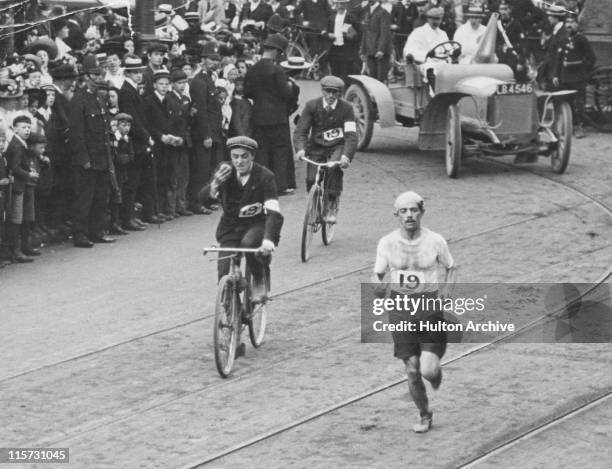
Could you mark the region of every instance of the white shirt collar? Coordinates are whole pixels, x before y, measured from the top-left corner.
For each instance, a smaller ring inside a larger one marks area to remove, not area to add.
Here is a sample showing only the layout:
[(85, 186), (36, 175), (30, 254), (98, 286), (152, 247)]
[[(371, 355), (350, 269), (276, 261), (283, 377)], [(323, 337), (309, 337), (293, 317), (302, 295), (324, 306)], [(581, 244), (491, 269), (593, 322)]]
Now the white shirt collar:
[(18, 135), (15, 133), (14, 135), (22, 145), (26, 148), (28, 147), (27, 143)]
[(138, 86), (133, 80), (126, 76), (125, 79), (125, 81), (129, 83), (133, 88), (137, 90), (138, 88)]
[(326, 109), (329, 107), (331, 107), (332, 110), (335, 110), (339, 101), (340, 100), (336, 100), (332, 106), (328, 105), (324, 98), (322, 98), (323, 102), (323, 106), (325, 110)]
[(154, 91), (155, 94), (161, 103), (163, 103), (165, 97), (160, 94), (156, 91)]
[(377, 2), (376, 3), (370, 6), (370, 13), (374, 13), (373, 12), (380, 4), (381, 3)]

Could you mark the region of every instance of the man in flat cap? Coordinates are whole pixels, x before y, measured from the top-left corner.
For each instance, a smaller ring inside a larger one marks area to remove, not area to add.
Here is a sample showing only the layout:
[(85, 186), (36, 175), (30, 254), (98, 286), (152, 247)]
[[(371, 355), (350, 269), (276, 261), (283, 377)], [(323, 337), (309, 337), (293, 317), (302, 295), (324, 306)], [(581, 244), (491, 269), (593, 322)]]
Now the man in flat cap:
[(414, 62), (421, 63), (425, 62), (427, 58), (426, 55), (429, 51), (439, 44), (449, 40), (447, 33), (439, 28), (444, 12), (442, 8), (437, 7), (427, 10), (426, 15), (427, 23), (413, 30), (407, 40), (403, 51), (404, 57), (410, 57)]
[[(409, 191), (401, 194), (395, 199), (393, 212), (399, 224), (399, 228), (379, 240), (372, 282), (376, 284), (376, 292), (379, 297), (423, 299), (421, 305), (428, 299), (446, 298), (451, 286), (455, 283), (456, 266), (445, 239), (439, 234), (420, 225), (425, 211), (423, 198), (415, 192)], [(403, 360), (407, 374), (410, 394), (420, 413), (420, 420), (412, 429), (420, 434), (430, 430), (433, 420), (433, 414), (430, 409), (423, 377), (430, 382), (434, 391), (439, 388), (442, 378), (440, 360), (445, 353), (447, 340), (446, 333), (423, 331), (421, 323), (436, 323), (442, 319), (442, 311), (428, 311), (425, 307), (417, 311), (396, 309), (389, 312), (389, 324), (403, 324), (410, 323), (417, 327), (411, 328), (409, 332), (392, 332), (395, 357)], [(384, 283), (384, 277), (388, 271), (390, 275), (389, 283)], [(444, 270), (445, 274), (442, 280), (438, 275), (439, 270)]]
[[(322, 97), (311, 100), (306, 103), (294, 132), (293, 140), (296, 152), (296, 159), (307, 155), (311, 160), (323, 163), (330, 161), (340, 161), (340, 167), (329, 168), (325, 182), (325, 197), (323, 211), (324, 220), (329, 223), (336, 223), (339, 200), (343, 187), (343, 174), (342, 169), (347, 169), (354, 157), (357, 146), (357, 131), (356, 122), (352, 105), (340, 97), (344, 87), (344, 83), (339, 77), (327, 76), (321, 80)], [(308, 192), (315, 180), (317, 168), (308, 164), (306, 182), (306, 188)]]
[(147, 65), (143, 73), (142, 82), (144, 86), (144, 96), (147, 96), (153, 93), (154, 72), (163, 68), (164, 60), (169, 48), (164, 43), (157, 42), (150, 45), (147, 50)]
[[(220, 164), (214, 174), (212, 181), (201, 190), (199, 196), (202, 201), (212, 197), (218, 197), (222, 203), (223, 213), (216, 232), (216, 238), (222, 247), (239, 247), (259, 248), (264, 259), (259, 258), (252, 254), (247, 254), (246, 259), (253, 276), (253, 301), (262, 302), (265, 294), (264, 269), (268, 268), (269, 256), (278, 244), (283, 221), (274, 176), (268, 169), (253, 161), (258, 146), (256, 141), (246, 136), (228, 138), (227, 145), (230, 151), (231, 163), (225, 162)], [(218, 278), (220, 279), (229, 272), (230, 259), (226, 257), (218, 261)]]

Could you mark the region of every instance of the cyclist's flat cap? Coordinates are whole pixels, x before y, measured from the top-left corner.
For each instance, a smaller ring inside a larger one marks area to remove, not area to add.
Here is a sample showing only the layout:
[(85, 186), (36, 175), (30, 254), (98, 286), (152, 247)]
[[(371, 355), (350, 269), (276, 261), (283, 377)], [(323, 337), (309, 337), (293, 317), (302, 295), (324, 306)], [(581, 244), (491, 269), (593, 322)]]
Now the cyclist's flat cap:
[(342, 89), (345, 85), (344, 81), (340, 78), (332, 75), (329, 75), (324, 77), (320, 81), (322, 89), (323, 88)]
[(230, 149), (235, 147), (239, 147), (247, 149), (253, 151), (257, 150), (258, 146), (257, 142), (253, 139), (246, 136), (238, 136), (227, 139), (227, 148)]
[(444, 12), (443, 8), (439, 7), (435, 7), (430, 9), (426, 12), (426, 17), (429, 18), (435, 18), (440, 19), (444, 16)]

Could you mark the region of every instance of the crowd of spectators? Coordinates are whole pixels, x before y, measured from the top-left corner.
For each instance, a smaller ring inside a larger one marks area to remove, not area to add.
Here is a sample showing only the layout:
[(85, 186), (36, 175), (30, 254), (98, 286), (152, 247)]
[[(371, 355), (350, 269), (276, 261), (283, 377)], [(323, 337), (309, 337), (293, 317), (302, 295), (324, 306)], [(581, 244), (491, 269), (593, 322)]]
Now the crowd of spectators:
[[(290, 24), (298, 24), (312, 32), (309, 41), (312, 51), (329, 50), (330, 71), (343, 78), (363, 70), (387, 83), (392, 47), (400, 54), (411, 31), (426, 23), (428, 10), (442, 11), (440, 27), (451, 38), (459, 36), (466, 16), (485, 23), (490, 12), (506, 10), (501, 19), (512, 43), (498, 41), (498, 56), (526, 79), (526, 37), (539, 34), (543, 51), (552, 50), (567, 63), (568, 56), (561, 54), (570, 34), (557, 39), (557, 22), (547, 21), (549, 4), (541, 5), (530, 0), (404, 0), (400, 1), (316, 0), (256, 0), (242, 4), (226, 0), (190, 1), (182, 5), (158, 4), (155, 11), (155, 40), (141, 37), (133, 28), (133, 17), (125, 8), (113, 9), (95, 6), (70, 13), (64, 7), (32, 0), (10, 2), (0, 10), (0, 61), (0, 233), (2, 266), (9, 262), (30, 262), (40, 253), (37, 244), (71, 239), (75, 246), (85, 248), (117, 240), (109, 235), (124, 235), (182, 216), (207, 215), (218, 209), (217, 200), (199, 201), (196, 195), (210, 177), (215, 166), (227, 156), (224, 141), (234, 135), (250, 135), (259, 140), (264, 153), (284, 153), (271, 159), (284, 169), (275, 171), (281, 194), (291, 194), (296, 187), (289, 130), (277, 131), (297, 108), (298, 86), (289, 76), (300, 72), (306, 65), (285, 60), (291, 94), (284, 97), (280, 114), (267, 113), (252, 99), (261, 94), (249, 78), (249, 68), (260, 59), (258, 45), (265, 44), (280, 57), (288, 43), (279, 33)], [(541, 79), (550, 87), (563, 87), (549, 62)], [(558, 2), (564, 16), (582, 7), (580, 0)], [(266, 163), (270, 157), (260, 153), (259, 160)], [(571, 86), (584, 79), (580, 75)]]

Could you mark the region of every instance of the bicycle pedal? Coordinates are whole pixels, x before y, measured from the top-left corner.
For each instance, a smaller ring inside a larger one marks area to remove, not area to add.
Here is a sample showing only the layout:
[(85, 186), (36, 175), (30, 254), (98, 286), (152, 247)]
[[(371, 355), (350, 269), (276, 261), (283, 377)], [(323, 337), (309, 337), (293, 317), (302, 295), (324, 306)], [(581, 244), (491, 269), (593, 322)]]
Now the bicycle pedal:
[(246, 345), (245, 343), (241, 343), (236, 349), (235, 354), (235, 359), (245, 356), (246, 352)]

